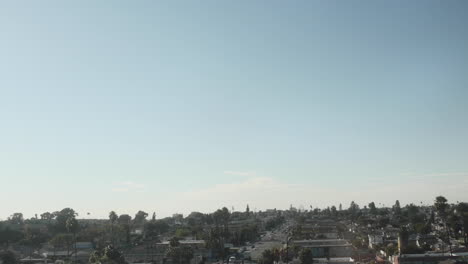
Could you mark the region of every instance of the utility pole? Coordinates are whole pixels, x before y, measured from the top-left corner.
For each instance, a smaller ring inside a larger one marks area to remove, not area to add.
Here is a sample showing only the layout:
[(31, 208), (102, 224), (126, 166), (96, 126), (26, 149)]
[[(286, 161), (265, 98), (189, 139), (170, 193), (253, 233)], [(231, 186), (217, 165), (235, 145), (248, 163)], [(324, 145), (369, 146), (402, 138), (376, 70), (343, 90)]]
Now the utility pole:
[(289, 243), (292, 238), (293, 237), (288, 235), (286, 243), (286, 264), (290, 263), (289, 262)]

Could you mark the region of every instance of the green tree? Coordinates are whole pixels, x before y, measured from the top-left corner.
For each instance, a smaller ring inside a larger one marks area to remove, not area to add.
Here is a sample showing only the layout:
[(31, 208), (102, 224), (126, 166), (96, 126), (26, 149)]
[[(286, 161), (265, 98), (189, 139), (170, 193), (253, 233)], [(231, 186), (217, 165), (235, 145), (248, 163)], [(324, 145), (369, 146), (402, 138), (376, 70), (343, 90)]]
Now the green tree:
[(55, 253), (56, 249), (61, 247), (64, 246), (67, 248), (67, 254), (69, 257), (70, 253), (70, 247), (72, 246), (73, 242), (73, 235), (69, 234), (61, 233), (56, 235), (48, 242), (54, 247), (54, 251)]
[(55, 217), (55, 215), (49, 212), (45, 212), (40, 215), (41, 220), (46, 221), (48, 225), (48, 227), (51, 227), (52, 225), (52, 221)]
[(445, 222), (446, 220), (448, 205), (447, 200), (445, 197), (441, 196), (437, 196), (434, 203), (434, 207), (435, 207), (438, 214)]
[(111, 224), (115, 224), (117, 221), (119, 217), (118, 216), (115, 211), (111, 211), (109, 214), (109, 219)]
[(117, 222), (120, 224), (130, 224), (132, 219), (133, 218), (129, 215), (127, 214), (123, 214), (118, 217)]
[(397, 254), (398, 253), (398, 249), (394, 244), (391, 244), (387, 245), (384, 249), (385, 253), (389, 256), (393, 256)]
[(132, 219), (130, 215), (126, 214), (121, 214), (123, 215), (120, 215), (117, 221), (124, 231), (125, 233), (125, 239), (127, 243), (130, 243), (130, 227), (131, 221)]
[(111, 231), (112, 243), (114, 246), (115, 242), (114, 240), (115, 236), (114, 231), (114, 226), (118, 219), (118, 216), (115, 211), (111, 211), (109, 214), (109, 218), (111, 225)]
[(95, 264), (124, 264), (128, 263), (126, 262), (123, 254), (117, 250), (111, 245), (107, 245), (103, 250), (97, 250), (92, 253), (90, 257), (89, 262)]
[(375, 215), (377, 214), (377, 209), (374, 202), (372, 202), (368, 204), (368, 206), (370, 210), (370, 214)]
[(407, 249), (409, 245), (409, 233), (405, 226), (400, 229), (399, 236), (399, 254), (408, 254), (408, 250)]
[(73, 209), (69, 208), (65, 208), (58, 212), (54, 212), (55, 217), (56, 221), (56, 226), (55, 228), (57, 232), (67, 232), (67, 220), (70, 218), (74, 218), (79, 215)]
[(14, 213), (14, 214), (10, 216), (9, 220), (12, 224), (19, 225), (23, 224), (24, 222), (23, 214), (21, 213)]
[(171, 259), (173, 263), (182, 264), (188, 264), (193, 257), (194, 255), (193, 250), (189, 247), (188, 247), (181, 245), (177, 237), (174, 237), (170, 240), (169, 247), (166, 253), (166, 257), (170, 258)]
[(0, 261), (4, 264), (14, 264), (18, 263), (17, 259), (13, 252), (9, 251), (3, 251), (5, 252), (0, 252)]
[(22, 241), (23, 244), (28, 245), (34, 247), (39, 247), (45, 242), (49, 239), (49, 234), (46, 232), (42, 232), (40, 228), (33, 225), (29, 223), (25, 224), (23, 231), (24, 237)]
[(67, 231), (73, 235), (74, 247), (74, 251), (75, 261), (76, 263), (76, 256), (77, 252), (76, 245), (77, 240), (76, 239), (76, 235), (79, 229), (79, 225), (78, 222), (75, 217), (71, 217), (67, 219), (66, 223), (66, 227)]
[(445, 232), (447, 234), (441, 236), (441, 239), (448, 243), (451, 252), (450, 234), (450, 230), (447, 225), (448, 221), (447, 222), (448, 212), (449, 206), (445, 197), (441, 196), (437, 196), (434, 202), (434, 206), (438, 214), (438, 215), (442, 221), (442, 225), (444, 226)]
[(140, 225), (140, 226), (144, 224), (145, 223), (147, 216), (148, 218), (148, 213), (145, 212), (140, 210), (140, 211), (137, 212), (134, 219), (135, 224)]
[(396, 200), (394, 207), (393, 205), (393, 210), (394, 214), (398, 216), (401, 215), (401, 208), (399, 200)]
[(9, 244), (18, 242), (24, 238), (24, 234), (21, 231), (9, 229), (11, 228), (9, 227), (4, 228), (6, 229), (0, 230), (0, 246), (1, 244), (5, 244), (8, 249)]
[(47, 220), (49, 223), (54, 217), (55, 216), (51, 213), (49, 212), (45, 212), (40, 215), (42, 221), (43, 220)]
[(332, 205), (334, 206), (330, 206), (332, 207), (330, 208), (332, 216), (335, 218), (337, 217), (337, 210), (336, 206)]
[(269, 249), (267, 249), (263, 251), (260, 260), (259, 258), (259, 263), (262, 264), (273, 264), (276, 258), (274, 253), (273, 250)]
[(359, 205), (353, 201), (352, 201), (348, 210), (348, 211), (350, 215), (352, 220), (355, 220), (357, 216), (359, 209)]
[(461, 223), (461, 227), (464, 242), (465, 246), (468, 246), (468, 203), (459, 203), (456, 208), (456, 212), (459, 216)]
[(307, 248), (305, 248), (301, 250), (299, 257), (301, 264), (313, 264), (313, 255), (311, 249)]

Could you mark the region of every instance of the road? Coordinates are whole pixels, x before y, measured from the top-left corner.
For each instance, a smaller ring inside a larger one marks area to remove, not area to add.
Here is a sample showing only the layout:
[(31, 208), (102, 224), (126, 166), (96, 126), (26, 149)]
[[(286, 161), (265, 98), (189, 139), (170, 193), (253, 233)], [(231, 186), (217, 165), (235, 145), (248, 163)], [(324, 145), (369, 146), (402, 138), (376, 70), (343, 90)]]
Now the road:
[(279, 248), (283, 248), (285, 241), (286, 243), (287, 237), (287, 233), (288, 225), (283, 225), (283, 226), (273, 231), (267, 231), (267, 233), (266, 234), (262, 236), (261, 240), (255, 243), (253, 248), (250, 249), (251, 253), (250, 252), (252, 260), (258, 260), (261, 256), (263, 252), (267, 249)]

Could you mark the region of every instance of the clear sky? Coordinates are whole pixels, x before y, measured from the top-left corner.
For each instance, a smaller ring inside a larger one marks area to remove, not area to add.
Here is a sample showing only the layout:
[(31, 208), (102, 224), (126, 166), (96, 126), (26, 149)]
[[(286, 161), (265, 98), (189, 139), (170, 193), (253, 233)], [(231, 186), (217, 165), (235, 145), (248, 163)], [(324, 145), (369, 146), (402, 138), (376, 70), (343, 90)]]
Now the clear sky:
[(403, 203), (431, 203), (436, 195), (443, 194), (452, 202), (468, 200), (468, 1), (216, 1), (1, 1), (0, 13), (0, 219), (19, 211), (28, 216), (71, 206), (83, 216), (90, 211), (90, 217), (106, 217), (110, 210), (132, 214), (141, 209), (162, 216), (196, 210), (207, 212), (223, 206), (243, 211), (247, 203), (253, 209), (322, 206), (343, 204), (346, 209), (351, 201), (391, 205), (397, 198)]

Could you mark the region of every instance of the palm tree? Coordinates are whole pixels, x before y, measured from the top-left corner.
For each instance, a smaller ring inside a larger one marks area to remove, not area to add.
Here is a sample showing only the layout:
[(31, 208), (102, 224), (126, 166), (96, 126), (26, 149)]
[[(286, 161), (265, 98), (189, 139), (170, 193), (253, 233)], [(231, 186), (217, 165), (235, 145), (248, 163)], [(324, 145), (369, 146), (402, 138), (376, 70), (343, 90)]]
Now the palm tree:
[(188, 264), (193, 257), (194, 256), (193, 251), (190, 247), (182, 246), (179, 241), (177, 237), (174, 237), (170, 240), (169, 247), (166, 253), (166, 257), (167, 257), (171, 258), (173, 263), (182, 264)]
[(69, 217), (66, 221), (66, 228), (68, 232), (73, 234), (74, 242), (74, 253), (75, 263), (76, 261), (76, 256), (77, 252), (76, 247), (76, 234), (78, 230), (78, 222), (75, 217)]
[(306, 248), (302, 250), (299, 257), (301, 264), (312, 264), (313, 262), (313, 255), (311, 250), (307, 248)]
[(111, 223), (111, 232), (112, 240), (112, 244), (114, 244), (114, 225), (118, 219), (118, 214), (117, 216), (116, 212), (112, 211), (109, 214), (109, 219)]

